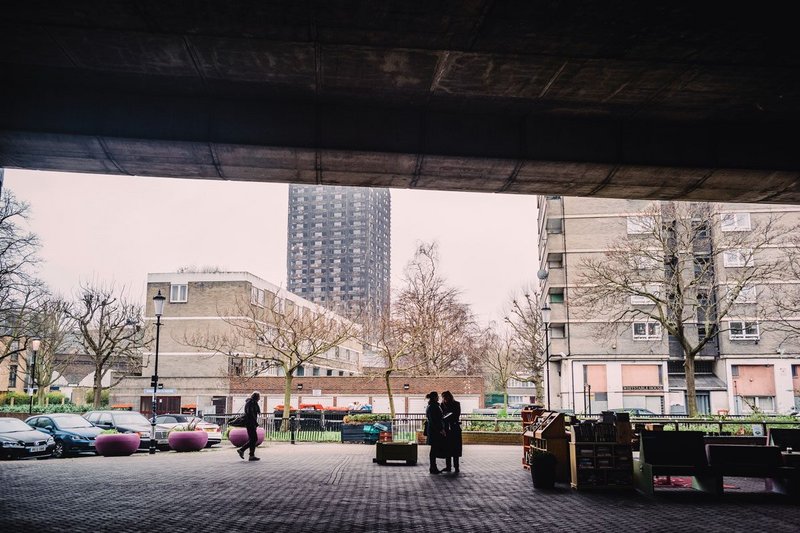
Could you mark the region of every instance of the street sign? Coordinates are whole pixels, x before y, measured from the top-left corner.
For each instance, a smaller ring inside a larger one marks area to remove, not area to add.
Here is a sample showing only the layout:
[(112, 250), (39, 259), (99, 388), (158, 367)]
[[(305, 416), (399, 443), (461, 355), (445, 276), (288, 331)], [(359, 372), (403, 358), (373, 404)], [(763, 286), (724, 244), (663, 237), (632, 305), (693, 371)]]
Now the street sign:
[[(157, 392), (158, 395), (167, 394), (174, 394), (176, 393), (176, 389), (169, 389), (163, 388), (165, 389), (159, 389)], [(154, 390), (147, 388), (149, 389), (143, 389), (144, 394), (152, 395), (153, 391)]]

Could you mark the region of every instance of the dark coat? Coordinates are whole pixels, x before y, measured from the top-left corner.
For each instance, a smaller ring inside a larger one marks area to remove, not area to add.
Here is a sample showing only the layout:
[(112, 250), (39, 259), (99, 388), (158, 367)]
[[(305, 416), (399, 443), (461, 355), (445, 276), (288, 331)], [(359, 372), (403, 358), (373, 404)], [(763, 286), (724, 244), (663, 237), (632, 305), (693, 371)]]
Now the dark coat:
[(443, 414), (440, 405), (436, 402), (429, 402), (426, 409), (427, 431), (427, 444), (431, 446), (434, 453), (435, 457), (443, 458), (448, 457), (447, 450), (446, 437), (440, 433), (445, 429), (444, 425)]
[(244, 410), (245, 422), (245, 427), (258, 427), (258, 416), (261, 411), (258, 402), (252, 398), (248, 398), (246, 402)]
[(450, 457), (462, 457), (462, 433), (460, 419), (461, 411), (460, 402), (455, 401), (451, 403), (442, 402), (441, 407), (444, 415), (451, 414), (444, 419), (445, 429), (447, 434), (446, 439), (447, 450)]

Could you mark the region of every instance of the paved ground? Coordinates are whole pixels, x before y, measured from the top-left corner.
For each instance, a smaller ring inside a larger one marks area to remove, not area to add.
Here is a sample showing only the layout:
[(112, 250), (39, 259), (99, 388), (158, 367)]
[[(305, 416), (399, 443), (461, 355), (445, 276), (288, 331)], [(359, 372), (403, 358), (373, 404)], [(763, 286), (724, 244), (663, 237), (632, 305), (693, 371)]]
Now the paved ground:
[(576, 493), (566, 488), (549, 491), (534, 491), (529, 474), (520, 467), (520, 451), (518, 447), (466, 446), (461, 475), (429, 475), (425, 448), (420, 448), (420, 464), (414, 467), (373, 465), (374, 447), (354, 444), (274, 444), (259, 450), (262, 462), (242, 462), (230, 446), (186, 455), (169, 452), (120, 458), (84, 457), (72, 459), (0, 463), (0, 532), (194, 531), (339, 532), (468, 532), (593, 531), (656, 531), (797, 532), (800, 527), (800, 508), (775, 495), (744, 492), (764, 485), (729, 479), (741, 488), (729, 492), (721, 501), (707, 500), (687, 490), (670, 491), (651, 501), (635, 494)]

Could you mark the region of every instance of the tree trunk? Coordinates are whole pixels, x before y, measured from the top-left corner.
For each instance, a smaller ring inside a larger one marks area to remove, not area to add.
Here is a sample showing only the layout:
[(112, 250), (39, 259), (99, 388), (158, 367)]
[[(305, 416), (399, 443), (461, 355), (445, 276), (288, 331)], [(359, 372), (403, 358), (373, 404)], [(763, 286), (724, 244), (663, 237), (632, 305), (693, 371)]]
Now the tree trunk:
[(503, 390), (503, 402), (506, 409), (508, 408), (508, 393), (507, 386), (505, 386)]
[(387, 370), (384, 376), (388, 398), (389, 400), (389, 405), (391, 417), (393, 420), (395, 417), (395, 408), (393, 394), (391, 388), (390, 380), (391, 370)]
[(102, 397), (102, 368), (96, 367), (93, 381), (94, 385), (94, 389), (93, 408), (97, 409), (101, 407)]
[(290, 406), (291, 398), (293, 376), (291, 371), (286, 371), (285, 376), (284, 401), (281, 427), (281, 431), (289, 431), (290, 427), (290, 422), (291, 404)]
[(543, 373), (541, 370), (536, 373), (534, 377), (536, 400), (537, 404), (543, 405), (544, 389), (543, 377)]
[(694, 356), (685, 355), (685, 362), (684, 362), (686, 381), (687, 392), (686, 396), (687, 408), (687, 413), (689, 417), (693, 418), (697, 416), (697, 408), (694, 363)]

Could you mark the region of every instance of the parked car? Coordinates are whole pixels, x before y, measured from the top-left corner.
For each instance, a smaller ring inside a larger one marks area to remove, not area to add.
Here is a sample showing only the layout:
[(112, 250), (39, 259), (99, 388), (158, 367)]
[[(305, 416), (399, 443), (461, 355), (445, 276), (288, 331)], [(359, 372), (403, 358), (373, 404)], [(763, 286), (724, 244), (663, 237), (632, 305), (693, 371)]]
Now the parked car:
[(55, 440), (49, 435), (33, 428), (21, 420), (14, 418), (0, 418), (0, 459), (39, 458), (50, 457), (55, 447)]
[[(139, 449), (149, 449), (151, 432), (151, 422), (139, 412), (105, 410), (101, 411), (89, 411), (82, 416), (84, 418), (98, 427), (102, 430), (111, 429), (115, 429), (121, 433), (138, 433), (141, 439)], [(157, 448), (161, 450), (169, 450), (168, 436), (169, 429), (158, 425), (157, 424), (155, 433)]]
[(644, 408), (618, 408), (610, 410), (613, 412), (628, 413), (632, 416), (638, 417), (642, 417), (661, 416), (648, 409)]
[(473, 414), (498, 415), (499, 412), (505, 409), (507, 416), (520, 416), (522, 410), (530, 405), (529, 404), (515, 403), (510, 404), (507, 406), (503, 403), (495, 403), (486, 408), (476, 409), (473, 410)]
[(159, 426), (170, 430), (177, 426), (185, 426), (188, 424), (196, 424), (196, 430), (205, 431), (208, 435), (208, 441), (205, 447), (210, 447), (216, 444), (220, 444), (222, 440), (222, 434), (219, 425), (204, 421), (200, 418), (192, 415), (180, 414), (164, 414), (156, 417), (156, 421)]
[(79, 415), (68, 413), (53, 413), (55, 414), (38, 415), (27, 418), (26, 423), (32, 427), (52, 436), (55, 441), (55, 447), (52, 456), (56, 458), (61, 458), (70, 455), (77, 455), (81, 453), (95, 453), (95, 438), (102, 430)]

